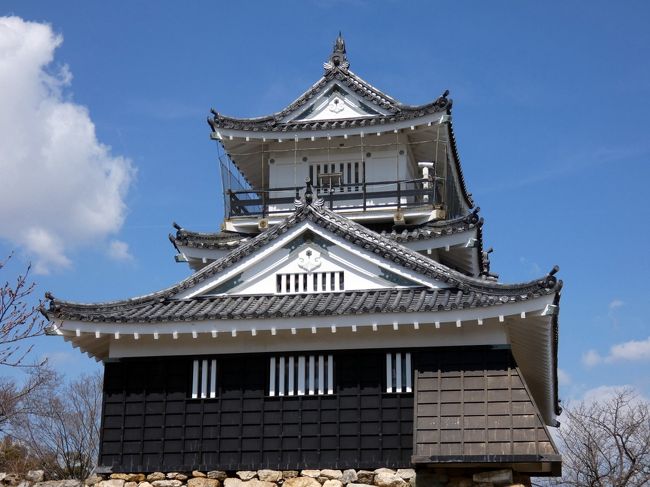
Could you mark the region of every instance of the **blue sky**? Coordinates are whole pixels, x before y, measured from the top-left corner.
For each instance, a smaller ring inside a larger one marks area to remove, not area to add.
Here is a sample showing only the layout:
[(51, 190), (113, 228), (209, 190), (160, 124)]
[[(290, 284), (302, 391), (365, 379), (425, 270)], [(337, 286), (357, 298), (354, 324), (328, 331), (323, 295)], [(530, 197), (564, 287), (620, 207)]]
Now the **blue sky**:
[[(39, 186), (38, 167), (13, 166), (18, 206), (0, 214), (0, 256), (15, 249), (18, 262), (40, 261), (39, 292), (50, 290), (58, 297), (81, 301), (100, 301), (143, 294), (166, 286), (187, 275), (189, 269), (173, 260), (174, 251), (167, 238), (173, 220), (192, 230), (217, 230), (223, 214), (215, 147), (205, 120), (211, 107), (236, 117), (261, 115), (281, 109), (319, 77), (338, 30), (343, 30), (353, 71), (404, 103), (424, 103), (449, 89), (454, 100), (454, 124), (467, 183), (485, 219), (485, 244), (495, 248), (491, 264), (505, 282), (521, 281), (545, 274), (556, 263), (565, 282), (561, 309), (560, 366), (563, 372), (562, 398), (578, 398), (595, 387), (631, 384), (650, 396), (650, 325), (648, 317), (648, 183), (650, 88), (650, 6), (645, 2), (404, 2), (336, 1), (264, 2), (31, 2), (4, 0), (0, 13), (48, 25), (59, 38), (51, 60), (39, 64), (52, 77), (46, 97), (74, 109), (70, 119), (53, 115), (47, 120), (94, 125), (97, 142), (89, 138), (89, 154), (119, 173), (93, 174), (85, 192), (68, 185), (76, 174), (83, 174), (84, 155), (62, 153), (57, 171)], [(70, 375), (97, 365), (56, 338), (40, 339), (36, 354), (48, 354), (55, 365)], [(15, 112), (26, 128), (14, 137), (27, 137), (29, 148), (42, 143), (36, 117), (25, 114), (34, 104)], [(95, 216), (65, 223), (77, 195), (94, 200)], [(53, 240), (28, 232), (27, 221), (53, 230)], [(0, 147), (20, 144), (4, 130), (0, 135)], [(67, 160), (79, 160), (80, 168), (65, 169)], [(110, 192), (100, 187), (104, 180), (113, 185)], [(7, 84), (16, 81), (4, 71)]]

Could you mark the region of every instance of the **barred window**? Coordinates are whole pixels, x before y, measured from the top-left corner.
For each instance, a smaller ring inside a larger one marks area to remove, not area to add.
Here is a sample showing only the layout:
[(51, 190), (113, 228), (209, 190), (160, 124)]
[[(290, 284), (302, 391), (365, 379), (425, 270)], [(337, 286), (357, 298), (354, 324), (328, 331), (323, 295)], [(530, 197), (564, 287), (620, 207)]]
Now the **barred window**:
[(217, 377), (217, 363), (216, 359), (198, 359), (193, 360), (192, 373), (192, 381), (191, 398), (193, 399), (216, 398)]
[(283, 396), (322, 395), (334, 393), (333, 355), (302, 355), (300, 356), (276, 356), (270, 357), (269, 378), (269, 396)]
[(288, 273), (276, 274), (276, 292), (280, 294), (331, 291), (343, 291), (345, 288), (343, 271), (334, 271), (330, 272), (294, 273)]
[(412, 392), (412, 378), (411, 353), (407, 352), (399, 352), (395, 353), (386, 353), (386, 393), (400, 393), (404, 392), (408, 393)]

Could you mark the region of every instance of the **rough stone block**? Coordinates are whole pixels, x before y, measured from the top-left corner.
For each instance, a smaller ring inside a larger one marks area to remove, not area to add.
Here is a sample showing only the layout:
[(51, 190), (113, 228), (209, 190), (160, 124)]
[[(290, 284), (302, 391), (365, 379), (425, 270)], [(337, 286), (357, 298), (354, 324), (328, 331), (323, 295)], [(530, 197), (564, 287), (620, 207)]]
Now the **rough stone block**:
[[(407, 487), (407, 482), (395, 473), (392, 473), (385, 471), (376, 473), (374, 481), (375, 485), (379, 487)], [(389, 470), (388, 468), (384, 470)]]
[[(120, 479), (110, 479), (108, 480), (104, 480), (100, 482), (99, 481), (98, 487), (124, 487), (125, 481), (126, 480)], [(44, 487), (59, 487), (57, 486), (41, 486)], [(40, 483), (43, 484), (45, 483)]]
[(265, 469), (257, 470), (257, 475), (259, 479), (263, 481), (274, 482), (281, 480), (283, 475), (281, 471)]
[(28, 480), (32, 482), (42, 482), (44, 479), (44, 471), (42, 470), (31, 470), (29, 471), (28, 471), (25, 478)]
[(138, 482), (127, 481), (124, 485), (124, 487), (138, 487)]
[(166, 478), (164, 473), (160, 472), (154, 472), (148, 475), (147, 474), (146, 480), (150, 482), (161, 480), (163, 480)]
[(374, 473), (377, 474), (381, 473), (396, 474), (395, 470), (390, 469), (386, 468), (379, 468), (374, 470)]
[(340, 470), (326, 469), (324, 469), (320, 471), (320, 475), (321, 477), (325, 477), (327, 479), (332, 479), (339, 480), (343, 477), (343, 472)]
[(293, 470), (284, 470), (286, 471), (282, 471), (282, 475), (283, 479), (287, 479), (291, 478), (298, 477), (299, 473), (299, 471)]
[(316, 479), (312, 477), (305, 476), (303, 477), (296, 477), (285, 480), (283, 487), (321, 487), (321, 485)]
[(209, 471), (207, 474), (207, 478), (220, 480), (218, 481), (222, 482), (225, 481), (227, 477), (228, 477), (226, 472), (225, 471), (213, 470), (214, 471)]
[(89, 486), (93, 486), (97, 484), (103, 480), (104, 479), (100, 476), (96, 474), (92, 475), (86, 479), (85, 478), (84, 484)]
[(179, 480), (173, 479), (168, 479), (166, 480), (157, 480), (152, 482), (153, 487), (181, 487), (183, 484), (183, 482)]
[(357, 481), (357, 474), (355, 470), (353, 469), (348, 469), (344, 471), (343, 472), (341, 479), (340, 479), (342, 483), (347, 484), (352, 483)]
[(398, 469), (397, 471), (397, 475), (399, 475), (402, 479), (407, 480), (409, 480), (417, 475), (414, 469)]
[(322, 483), (323, 487), (343, 487), (343, 483), (339, 480), (335, 479), (330, 479), (328, 480), (326, 480), (323, 484)]
[(128, 481), (130, 477), (130, 474), (120, 473), (114, 473), (109, 476), (109, 479), (121, 480)]
[(236, 474), (240, 479), (245, 481), (248, 480), (254, 479), (257, 475), (257, 471), (237, 471)]
[(375, 476), (374, 472), (369, 471), (365, 470), (359, 470), (357, 473), (357, 482), (361, 484), (373, 485), (374, 481), (374, 476)]
[(478, 473), (473, 475), (473, 481), (479, 483), (491, 483), (495, 485), (509, 485), (513, 484), (513, 474), (511, 469), (504, 469), (502, 470), (490, 471)]
[(244, 481), (238, 478), (227, 478), (224, 482), (224, 487), (277, 487), (275, 483), (253, 479), (246, 481)]
[(320, 475), (321, 471), (319, 470), (302, 470), (300, 473), (301, 476), (305, 477), (318, 478)]
[(202, 478), (206, 477), (206, 474), (200, 471), (196, 470), (193, 470), (195, 471), (192, 471), (192, 477), (202, 477)]
[[(81, 482), (77, 480), (60, 480), (56, 481), (48, 481), (40, 482), (33, 484), (33, 487), (81, 487)], [(104, 482), (108, 482), (108, 484), (101, 487), (122, 487), (124, 482), (123, 480), (107, 480), (100, 482), (99, 486)]]
[(195, 477), (187, 480), (187, 487), (220, 487), (220, 481), (216, 479), (211, 479), (203, 477)]

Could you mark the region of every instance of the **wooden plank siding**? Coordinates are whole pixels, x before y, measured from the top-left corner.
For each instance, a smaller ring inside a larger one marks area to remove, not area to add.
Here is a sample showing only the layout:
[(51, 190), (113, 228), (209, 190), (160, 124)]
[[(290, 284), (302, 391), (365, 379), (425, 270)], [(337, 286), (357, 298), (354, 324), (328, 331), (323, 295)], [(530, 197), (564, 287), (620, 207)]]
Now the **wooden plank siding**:
[(488, 463), (492, 462), (539, 464), (546, 463), (548, 468), (559, 469), (560, 458), (554, 445), (519, 371), (509, 348), (493, 349), (483, 348), (458, 354), (451, 350), (439, 350), (434, 353), (419, 354), (415, 381), (416, 402), (413, 464)]
[(409, 467), (412, 450), (413, 393), (385, 394), (385, 351), (334, 353), (334, 395), (269, 397), (268, 393), (269, 355), (248, 354), (216, 357), (218, 362), (217, 395), (216, 399), (190, 399), (192, 357), (171, 357), (148, 359), (124, 359), (106, 363), (100, 465), (115, 472), (186, 471), (197, 469), (241, 470), (265, 468), (280, 469), (299, 469), (319, 466), (337, 468)]
[(269, 354), (217, 355), (217, 397), (213, 399), (191, 399), (192, 365), (195, 356), (116, 360), (105, 363), (104, 401), (99, 466), (114, 472), (188, 471), (195, 469), (252, 470), (264, 468), (290, 470), (307, 468), (372, 469), (380, 467), (405, 468), (420, 464), (470, 462), (506, 463), (516, 461), (537, 461), (557, 454), (516, 366), (510, 350), (496, 347), (450, 347), (402, 350), (411, 352), (416, 393), (386, 393), (386, 353), (400, 350), (382, 350), (326, 352), (334, 357), (334, 395), (269, 396)]

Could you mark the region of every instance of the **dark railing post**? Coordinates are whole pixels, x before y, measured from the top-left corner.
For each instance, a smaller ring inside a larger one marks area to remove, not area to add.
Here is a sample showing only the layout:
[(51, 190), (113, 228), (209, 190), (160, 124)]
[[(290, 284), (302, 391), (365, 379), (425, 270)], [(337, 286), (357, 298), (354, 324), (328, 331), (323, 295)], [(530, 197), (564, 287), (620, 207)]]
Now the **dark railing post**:
[(266, 218), (268, 209), (268, 206), (269, 192), (262, 190), (261, 194), (262, 198), (262, 218)]
[(363, 191), (363, 209), (364, 213), (366, 211), (367, 199), (367, 193), (366, 182), (364, 178), (362, 189)]
[(397, 183), (397, 206), (398, 210), (401, 209), (401, 183), (399, 180)]
[(227, 193), (229, 202), (228, 215), (229, 218), (233, 216), (233, 194), (231, 189), (227, 189), (226, 192)]

